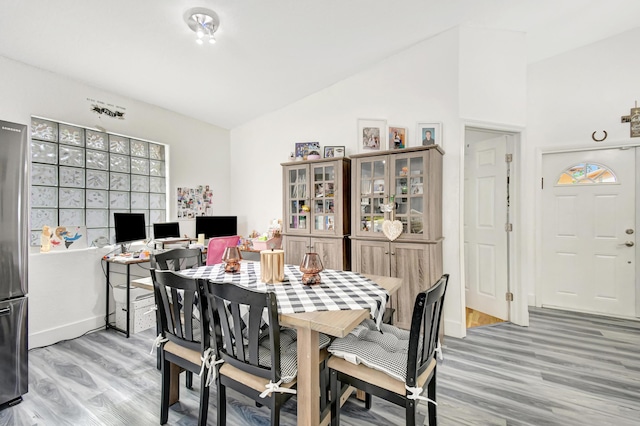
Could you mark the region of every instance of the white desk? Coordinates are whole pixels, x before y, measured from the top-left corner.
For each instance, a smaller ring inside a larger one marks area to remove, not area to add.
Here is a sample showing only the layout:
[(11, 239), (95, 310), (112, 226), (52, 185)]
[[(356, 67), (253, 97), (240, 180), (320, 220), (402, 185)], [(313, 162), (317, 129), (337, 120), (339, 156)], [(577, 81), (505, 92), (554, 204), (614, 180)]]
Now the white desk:
[[(130, 333), (130, 283), (133, 284), (130, 280), (130, 269), (131, 265), (151, 262), (149, 258), (141, 259), (132, 258), (124, 262), (115, 260), (114, 258), (109, 259), (103, 259), (106, 265), (105, 271), (106, 275), (106, 300), (105, 329), (113, 329), (122, 333), (129, 339)], [(110, 311), (109, 307), (110, 303), (110, 296), (109, 291), (111, 286), (110, 279), (110, 264), (122, 264), (126, 265), (126, 328), (123, 330), (110, 323), (109, 318)], [(154, 288), (151, 284), (151, 290)]]

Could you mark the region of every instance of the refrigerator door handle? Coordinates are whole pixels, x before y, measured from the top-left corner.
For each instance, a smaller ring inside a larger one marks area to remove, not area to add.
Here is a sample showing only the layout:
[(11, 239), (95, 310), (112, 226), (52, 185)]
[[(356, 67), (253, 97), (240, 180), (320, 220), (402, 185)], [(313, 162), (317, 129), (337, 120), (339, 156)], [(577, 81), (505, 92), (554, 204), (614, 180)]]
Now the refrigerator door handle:
[(5, 307), (7, 308), (0, 309), (0, 316), (9, 315), (11, 311), (10, 307)]

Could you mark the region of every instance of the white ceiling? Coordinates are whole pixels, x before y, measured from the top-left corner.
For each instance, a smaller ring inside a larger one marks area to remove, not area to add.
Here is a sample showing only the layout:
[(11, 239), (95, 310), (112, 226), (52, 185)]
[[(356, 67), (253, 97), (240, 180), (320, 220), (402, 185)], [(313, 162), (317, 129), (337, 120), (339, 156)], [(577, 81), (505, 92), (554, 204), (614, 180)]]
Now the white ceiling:
[[(526, 32), (529, 63), (638, 27), (640, 1), (636, 0), (200, 0), (3, 0), (0, 4), (0, 55), (72, 78), (114, 93), (156, 105), (228, 129), (291, 103), (371, 66), (380, 60), (447, 29), (463, 24), (473, 26)], [(184, 11), (193, 7), (205, 7), (216, 11), (221, 21), (216, 44), (199, 46), (183, 18)]]

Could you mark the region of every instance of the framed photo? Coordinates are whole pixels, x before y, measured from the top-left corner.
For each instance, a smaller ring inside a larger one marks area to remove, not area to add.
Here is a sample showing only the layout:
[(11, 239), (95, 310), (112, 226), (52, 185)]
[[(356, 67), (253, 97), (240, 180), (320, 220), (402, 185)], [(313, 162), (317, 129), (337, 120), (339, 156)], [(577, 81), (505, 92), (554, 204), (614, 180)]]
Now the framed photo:
[(324, 158), (343, 157), (345, 156), (345, 147), (343, 146), (325, 146), (324, 149)]
[(396, 149), (402, 149), (408, 146), (407, 132), (407, 128), (403, 127), (389, 126), (389, 132), (388, 130), (389, 138), (389, 149), (393, 150)]
[(320, 142), (299, 142), (295, 144), (295, 157), (301, 157), (305, 160), (307, 160), (309, 155), (316, 155), (318, 156), (313, 158), (320, 158)]
[(421, 122), (417, 123), (416, 138), (416, 146), (423, 146), (435, 144), (443, 146), (442, 135), (442, 123), (429, 123)]
[(358, 119), (358, 152), (362, 153), (371, 152), (375, 152), (387, 149), (387, 125), (386, 120), (368, 119)]

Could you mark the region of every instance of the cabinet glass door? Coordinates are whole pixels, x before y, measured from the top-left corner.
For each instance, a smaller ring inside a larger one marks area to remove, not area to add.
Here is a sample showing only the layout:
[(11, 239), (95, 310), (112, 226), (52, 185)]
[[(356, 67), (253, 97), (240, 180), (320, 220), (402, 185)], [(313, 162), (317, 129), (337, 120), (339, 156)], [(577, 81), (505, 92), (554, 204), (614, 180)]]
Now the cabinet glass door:
[(406, 234), (423, 234), (424, 230), (424, 208), (425, 162), (425, 158), (421, 153), (413, 156), (409, 155), (398, 155), (394, 160), (392, 175), (393, 173), (392, 181), (394, 186), (390, 193), (395, 196), (395, 219), (403, 222), (403, 232)]
[(388, 193), (387, 182), (386, 157), (377, 157), (370, 160), (363, 159), (359, 161), (359, 180), (359, 229), (355, 232), (359, 235), (382, 234), (382, 224), (385, 218), (385, 213), (382, 208)]
[(313, 179), (311, 189), (312, 187), (312, 214), (313, 232), (324, 232), (334, 234), (336, 231), (336, 184), (335, 165), (322, 165), (312, 166), (312, 175)]
[(289, 196), (287, 210), (288, 216), (287, 221), (288, 231), (297, 230), (307, 230), (308, 226), (307, 222), (309, 214), (309, 210), (308, 201), (309, 197), (308, 190), (308, 185), (307, 166), (300, 168), (290, 168), (288, 171), (288, 192)]

